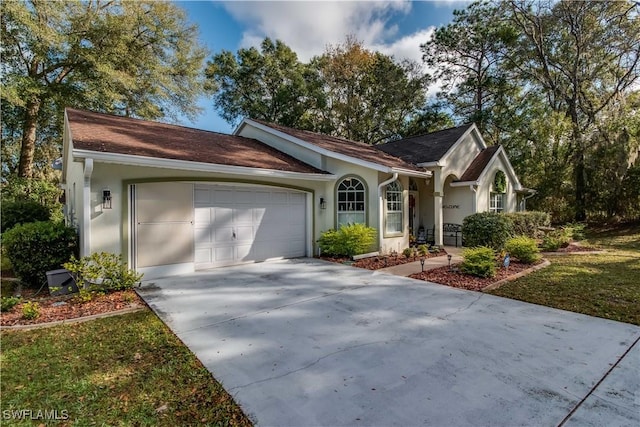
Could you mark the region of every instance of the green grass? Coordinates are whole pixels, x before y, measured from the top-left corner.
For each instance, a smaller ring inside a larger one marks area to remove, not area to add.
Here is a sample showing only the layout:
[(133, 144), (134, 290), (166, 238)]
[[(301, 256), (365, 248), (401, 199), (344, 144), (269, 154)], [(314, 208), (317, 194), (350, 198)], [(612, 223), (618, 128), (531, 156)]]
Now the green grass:
[[(60, 425), (163, 426), (192, 425), (252, 425), (249, 420), (222, 387), (177, 338), (149, 311), (136, 313), (78, 324), (31, 331), (2, 332), (1, 375), (1, 410), (57, 410), (59, 415), (65, 411), (69, 418)], [(32, 425), (30, 421), (13, 421), (11, 425)]]
[(586, 243), (606, 250), (605, 254), (575, 255), (549, 257), (551, 265), (490, 292), (492, 294), (571, 311), (633, 324), (640, 325), (640, 225), (594, 229), (588, 233)]

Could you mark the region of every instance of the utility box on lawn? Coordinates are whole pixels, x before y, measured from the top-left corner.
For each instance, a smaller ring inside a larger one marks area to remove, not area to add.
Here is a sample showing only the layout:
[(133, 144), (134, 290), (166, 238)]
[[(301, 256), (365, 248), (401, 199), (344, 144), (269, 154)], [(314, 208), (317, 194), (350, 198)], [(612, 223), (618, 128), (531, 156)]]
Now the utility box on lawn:
[(48, 271), (46, 273), (50, 296), (56, 296), (79, 292), (79, 290), (74, 278), (70, 271), (63, 269), (56, 270)]

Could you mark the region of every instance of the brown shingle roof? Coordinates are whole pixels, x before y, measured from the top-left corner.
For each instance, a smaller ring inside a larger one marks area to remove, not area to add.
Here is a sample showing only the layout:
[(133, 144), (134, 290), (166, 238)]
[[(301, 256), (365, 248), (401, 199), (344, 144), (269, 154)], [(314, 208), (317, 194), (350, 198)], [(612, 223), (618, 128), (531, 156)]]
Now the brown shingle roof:
[(326, 173), (254, 139), (195, 129), (181, 126), (86, 111), (67, 108), (66, 112), (71, 130), (74, 147), (78, 149), (103, 152), (225, 165), (304, 173)]
[(419, 171), (424, 171), (424, 170), (404, 161), (404, 160), (376, 149), (372, 146), (364, 143), (308, 131), (295, 129), (255, 119), (250, 120), (284, 133), (327, 150), (343, 155), (388, 167)]
[(398, 157), (408, 162), (415, 164), (433, 162), (439, 161), (447, 152), (473, 124), (466, 124), (460, 126), (394, 141), (376, 146), (377, 149)]
[(481, 151), (472, 162), (457, 182), (468, 182), (477, 181), (480, 176), (488, 164), (500, 147), (500, 145), (493, 145), (495, 146), (490, 146)]

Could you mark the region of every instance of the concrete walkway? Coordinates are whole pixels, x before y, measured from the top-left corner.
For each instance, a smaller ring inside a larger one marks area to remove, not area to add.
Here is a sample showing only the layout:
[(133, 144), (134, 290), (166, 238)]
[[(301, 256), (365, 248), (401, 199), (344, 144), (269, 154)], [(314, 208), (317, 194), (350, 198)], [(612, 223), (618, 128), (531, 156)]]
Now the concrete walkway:
[(640, 425), (640, 356), (640, 327), (550, 308), (313, 259), (300, 259), (228, 267), (146, 282), (138, 293), (204, 364), (258, 426), (627, 426)]
[[(422, 266), (419, 260), (412, 262), (395, 266), (383, 268), (378, 270), (379, 271), (400, 276), (406, 277), (416, 273), (420, 273), (422, 270)], [(425, 259), (424, 270), (425, 271), (449, 265), (448, 257), (445, 255), (432, 258)], [(462, 262), (462, 248), (446, 246), (444, 248), (447, 253), (448, 254), (452, 255), (451, 264)]]

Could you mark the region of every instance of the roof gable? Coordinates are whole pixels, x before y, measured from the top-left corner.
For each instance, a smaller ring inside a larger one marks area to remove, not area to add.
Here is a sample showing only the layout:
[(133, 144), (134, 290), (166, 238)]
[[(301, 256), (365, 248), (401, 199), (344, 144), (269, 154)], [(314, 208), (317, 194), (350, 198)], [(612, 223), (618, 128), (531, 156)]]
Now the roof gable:
[(407, 162), (414, 164), (437, 162), (443, 158), (466, 133), (476, 126), (473, 123), (430, 133), (407, 138), (375, 146), (375, 148), (384, 152), (400, 158)]
[(337, 158), (354, 163), (363, 164), (366, 166), (373, 166), (378, 165), (384, 167), (380, 170), (395, 169), (417, 172), (421, 175), (428, 175), (428, 172), (395, 156), (380, 151), (370, 145), (364, 143), (304, 130), (295, 129), (276, 124), (254, 119), (245, 119), (236, 132), (239, 133), (245, 124), (260, 126), (264, 130), (269, 130), (278, 132), (287, 136), (289, 141), (294, 142), (300, 145), (307, 144), (309, 148), (328, 156)]
[(475, 185), (484, 179), (491, 165), (501, 157), (506, 167), (506, 171), (513, 183), (516, 191), (522, 190), (522, 186), (510, 162), (504, 149), (501, 145), (495, 145), (486, 148), (478, 154), (460, 178), (451, 184), (452, 186)]
[(301, 173), (327, 174), (322, 171), (254, 139), (162, 123), (106, 114), (67, 108), (66, 113), (74, 149), (116, 154), (233, 166)]

